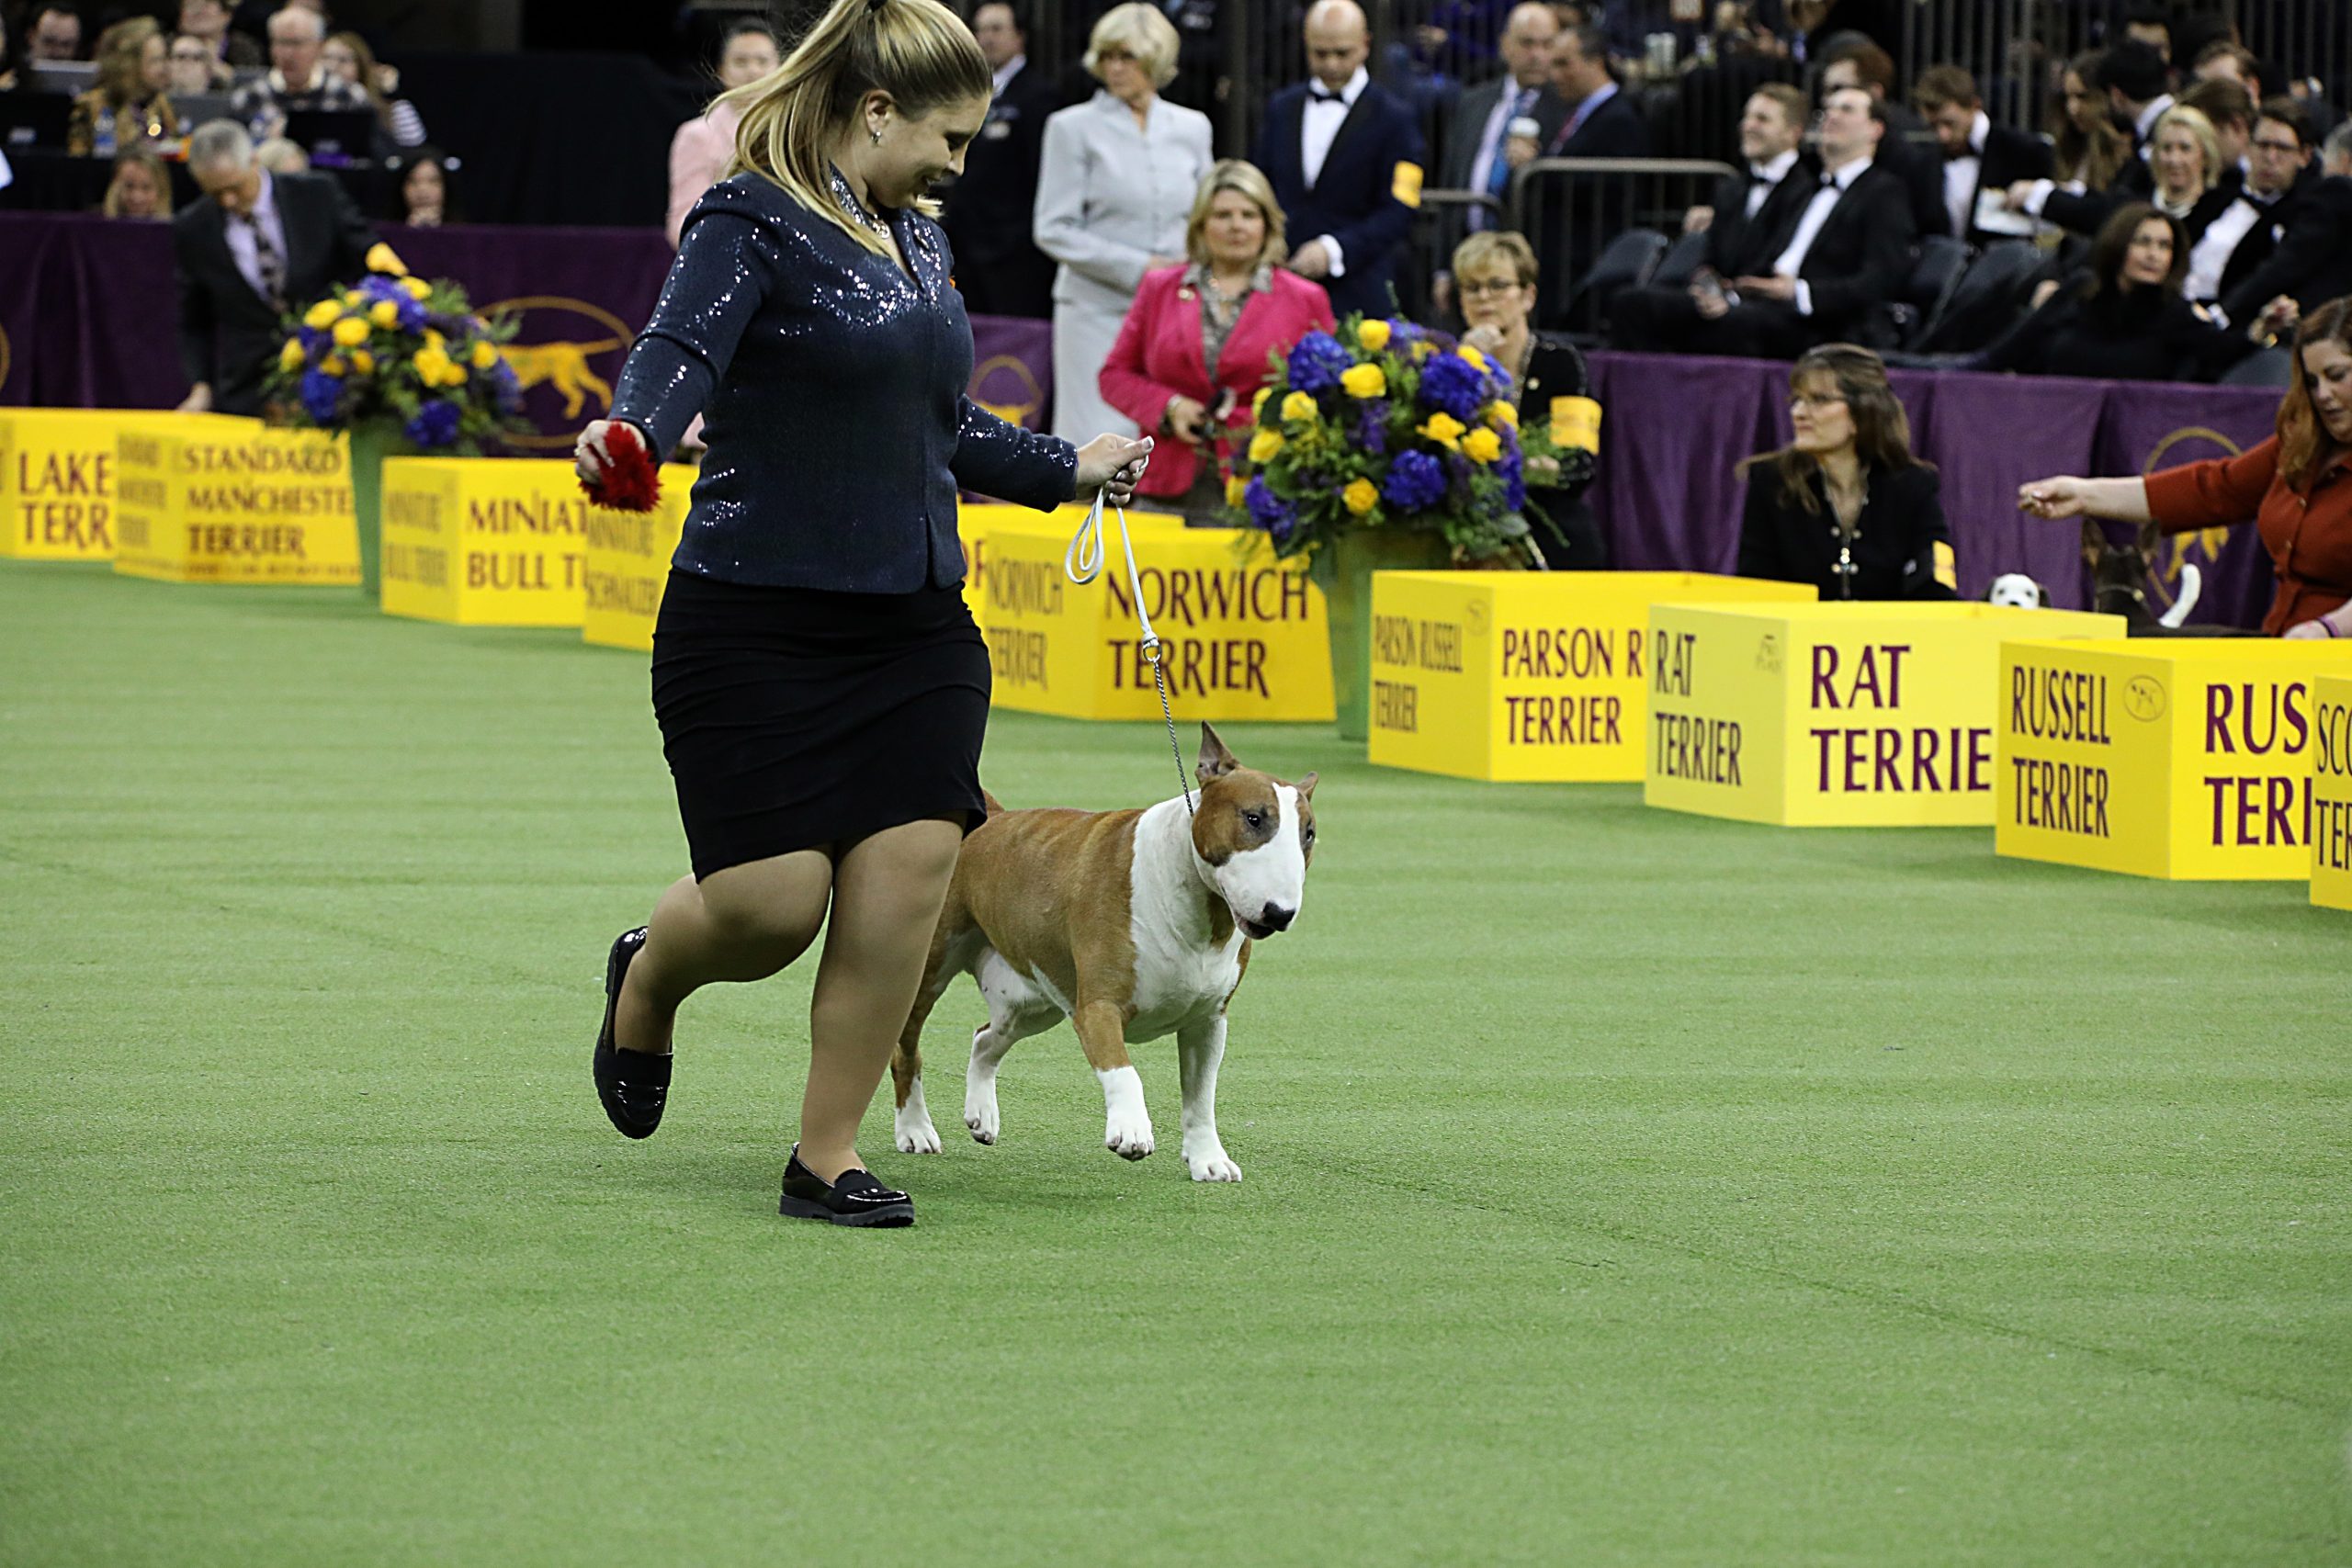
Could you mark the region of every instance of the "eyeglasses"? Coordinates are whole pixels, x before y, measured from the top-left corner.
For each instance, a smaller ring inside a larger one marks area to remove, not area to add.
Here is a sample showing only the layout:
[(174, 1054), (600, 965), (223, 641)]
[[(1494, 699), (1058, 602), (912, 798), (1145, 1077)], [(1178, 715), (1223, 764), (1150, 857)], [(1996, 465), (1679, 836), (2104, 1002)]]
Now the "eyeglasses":
[(1812, 409), (1822, 409), (1845, 405), (1847, 398), (1835, 393), (1826, 394), (1811, 394), (1799, 392), (1792, 394), (1789, 404), (1792, 410), (1800, 408)]
[(1460, 283), (1458, 292), (1464, 299), (1508, 295), (1517, 291), (1523, 286), (1515, 279)]

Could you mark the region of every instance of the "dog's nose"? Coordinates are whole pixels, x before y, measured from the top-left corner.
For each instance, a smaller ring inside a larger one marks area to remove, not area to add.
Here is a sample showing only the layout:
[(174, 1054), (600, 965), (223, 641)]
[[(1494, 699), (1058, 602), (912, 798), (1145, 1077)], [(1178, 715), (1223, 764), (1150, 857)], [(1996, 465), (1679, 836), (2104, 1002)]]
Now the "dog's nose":
[(1287, 930), (1295, 918), (1296, 910), (1270, 904), (1261, 912), (1259, 923), (1274, 932)]

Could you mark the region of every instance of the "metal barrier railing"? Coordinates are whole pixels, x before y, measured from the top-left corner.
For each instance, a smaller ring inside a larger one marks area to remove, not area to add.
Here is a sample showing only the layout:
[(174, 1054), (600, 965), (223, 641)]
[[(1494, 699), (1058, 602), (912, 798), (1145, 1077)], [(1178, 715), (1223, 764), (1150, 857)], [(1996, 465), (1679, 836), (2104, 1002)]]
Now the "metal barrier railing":
[(1632, 229), (1651, 229), (1670, 236), (1679, 233), (1687, 209), (1711, 199), (1716, 182), (1735, 172), (1729, 164), (1693, 159), (1538, 159), (1516, 171), (1508, 192), (1512, 225), (1528, 237), (1539, 259), (1538, 321), (1544, 326), (1590, 333), (1600, 329), (1600, 301), (1577, 297), (1577, 287), (1611, 240)]

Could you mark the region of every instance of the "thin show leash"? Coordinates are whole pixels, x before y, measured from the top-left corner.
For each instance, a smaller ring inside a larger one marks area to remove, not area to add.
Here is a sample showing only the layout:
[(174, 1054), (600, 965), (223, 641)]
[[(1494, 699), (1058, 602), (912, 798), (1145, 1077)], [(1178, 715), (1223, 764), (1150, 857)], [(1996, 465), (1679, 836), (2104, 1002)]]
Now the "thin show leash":
[[(1117, 514), (1130, 584), (1131, 603), (1138, 623), (1141, 653), (1151, 667), (1189, 818), (1194, 815), (1193, 801), (1170, 708), (1160, 641), (1153, 628), (1145, 606), (1130, 528), (1123, 505), (1111, 503)], [(1065, 572), (1069, 581), (1081, 588), (1094, 582), (1104, 565), (1106, 551), (1102, 527), (1107, 487), (1098, 491), (1088, 514), (1065, 552)]]

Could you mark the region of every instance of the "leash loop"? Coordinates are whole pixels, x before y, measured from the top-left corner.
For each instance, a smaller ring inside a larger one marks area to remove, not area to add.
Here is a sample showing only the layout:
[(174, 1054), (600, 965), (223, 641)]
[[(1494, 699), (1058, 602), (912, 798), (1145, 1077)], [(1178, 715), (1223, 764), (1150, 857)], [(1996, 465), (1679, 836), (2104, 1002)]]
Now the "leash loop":
[[(1140, 583), (1131, 529), (1123, 506), (1111, 503), (1117, 517), (1130, 586), (1131, 604), (1138, 623), (1140, 652), (1152, 670), (1180, 784), (1190, 818), (1194, 814), (1193, 801), (1170, 702), (1161, 642), (1150, 622)], [(1065, 572), (1069, 581), (1080, 587), (1091, 585), (1102, 572), (1107, 552), (1102, 522), (1108, 489), (1100, 491), (1065, 553)]]

